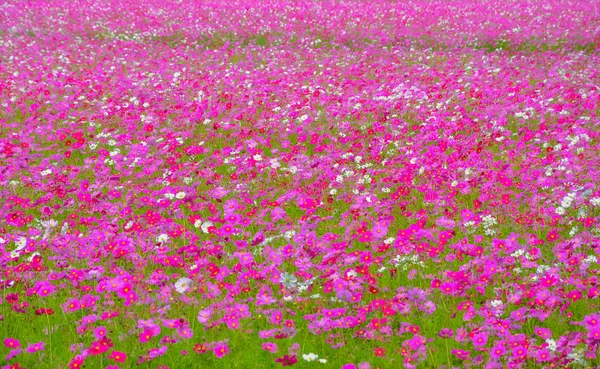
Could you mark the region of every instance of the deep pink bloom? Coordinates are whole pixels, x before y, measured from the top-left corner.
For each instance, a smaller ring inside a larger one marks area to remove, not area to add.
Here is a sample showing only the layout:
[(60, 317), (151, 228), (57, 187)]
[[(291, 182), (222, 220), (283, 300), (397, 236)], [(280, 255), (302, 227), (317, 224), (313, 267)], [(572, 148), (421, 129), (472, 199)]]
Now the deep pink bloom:
[(278, 350), (278, 348), (276, 344), (272, 342), (265, 342), (261, 344), (261, 345), (263, 349), (271, 353), (276, 353)]
[(221, 358), (227, 354), (228, 354), (229, 350), (229, 348), (226, 343), (220, 342), (214, 346), (213, 351), (215, 355), (217, 358)]
[(108, 358), (121, 363), (125, 362), (127, 355), (125, 352), (116, 351), (112, 351)]
[(37, 342), (39, 343), (31, 344), (26, 348), (26, 351), (29, 353), (34, 353), (39, 351), (43, 351), (45, 349), (44, 342)]
[(12, 338), (5, 338), (4, 341), (4, 345), (8, 348), (16, 348), (20, 347), (20, 343), (19, 340)]

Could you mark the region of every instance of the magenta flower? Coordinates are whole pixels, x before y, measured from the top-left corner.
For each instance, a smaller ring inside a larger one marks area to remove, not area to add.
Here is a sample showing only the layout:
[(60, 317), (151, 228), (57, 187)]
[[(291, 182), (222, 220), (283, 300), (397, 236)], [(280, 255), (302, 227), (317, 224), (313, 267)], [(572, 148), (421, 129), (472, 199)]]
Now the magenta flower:
[(94, 336), (98, 339), (102, 339), (100, 338), (106, 337), (107, 333), (106, 327), (102, 326), (101, 326), (94, 329)]
[(480, 332), (475, 335), (472, 340), (475, 347), (482, 347), (486, 345), (488, 340), (488, 334), (483, 332)]
[(33, 353), (37, 352), (42, 351), (45, 349), (44, 342), (39, 342), (37, 343), (28, 345), (27, 349), (25, 350), (29, 353)]
[(536, 352), (536, 361), (541, 362), (546, 362), (551, 360), (551, 354), (549, 350), (545, 349), (541, 349)]
[(17, 356), (21, 354), (22, 353), (22, 349), (20, 348), (14, 348), (16, 349), (11, 349), (8, 354), (5, 358), (6, 361), (8, 361)]
[(453, 355), (455, 355), (458, 359), (463, 360), (465, 360), (469, 358), (470, 356), (470, 351), (459, 349), (454, 349), (451, 351)]
[(442, 328), (438, 334), (439, 337), (444, 338), (451, 338), (454, 334), (453, 330), (449, 328)]
[(228, 354), (229, 350), (229, 348), (226, 343), (220, 342), (213, 347), (213, 351), (215, 355), (217, 358), (221, 358)]
[(125, 362), (127, 355), (125, 352), (113, 351), (112, 351), (108, 358), (121, 363)]
[(276, 353), (278, 350), (278, 348), (276, 344), (272, 342), (265, 342), (261, 344), (261, 345), (263, 349), (271, 353)]
[(21, 346), (19, 340), (18, 340), (14, 338), (5, 338), (4, 341), (4, 345), (8, 348), (17, 348)]

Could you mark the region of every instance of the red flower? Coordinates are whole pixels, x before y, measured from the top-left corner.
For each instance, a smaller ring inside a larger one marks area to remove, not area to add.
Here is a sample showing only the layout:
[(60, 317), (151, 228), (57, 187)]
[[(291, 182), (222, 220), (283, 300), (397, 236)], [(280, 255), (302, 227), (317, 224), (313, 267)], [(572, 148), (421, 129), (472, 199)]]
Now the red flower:
[(281, 358), (276, 358), (275, 361), (282, 364), (282, 366), (291, 366), (297, 363), (298, 361), (295, 355), (285, 355)]
[(378, 357), (382, 357), (385, 356), (385, 349), (381, 347), (378, 347), (374, 348), (374, 355)]

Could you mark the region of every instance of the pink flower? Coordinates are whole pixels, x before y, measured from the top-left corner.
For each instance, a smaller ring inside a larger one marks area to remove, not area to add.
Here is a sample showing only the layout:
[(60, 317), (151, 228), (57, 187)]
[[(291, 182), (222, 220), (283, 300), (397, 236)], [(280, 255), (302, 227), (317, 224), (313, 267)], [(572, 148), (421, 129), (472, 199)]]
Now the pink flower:
[(214, 346), (213, 351), (215, 355), (217, 358), (221, 358), (227, 354), (228, 354), (229, 350), (229, 349), (226, 343), (220, 342)]
[(43, 351), (45, 349), (44, 344), (44, 342), (37, 342), (39, 343), (31, 344), (26, 348), (26, 351), (29, 353), (34, 353), (39, 351)]
[(125, 352), (113, 351), (112, 351), (108, 358), (121, 363), (125, 362), (127, 355)]
[(193, 332), (192, 330), (187, 323), (184, 326), (177, 328), (177, 332), (181, 338), (188, 339), (193, 337)]
[(452, 349), (452, 354), (454, 354), (457, 358), (461, 360), (465, 360), (469, 358), (470, 354), (470, 351), (459, 349), (454, 349), (453, 351)]
[(542, 328), (537, 326), (534, 329), (535, 333), (541, 338), (544, 339), (548, 339), (552, 337), (552, 333), (550, 329), (546, 328)]
[(140, 333), (139, 341), (142, 343), (148, 342), (153, 336), (153, 331), (149, 328), (145, 328), (141, 334)]
[(472, 340), (475, 347), (482, 347), (486, 345), (488, 340), (488, 334), (483, 332), (480, 332), (475, 335)]
[(22, 353), (22, 349), (20, 348), (16, 348), (11, 350), (10, 350), (8, 355), (6, 356), (5, 360), (8, 361), (17, 356), (21, 354)]
[(261, 345), (263, 349), (271, 353), (276, 353), (278, 350), (278, 348), (276, 344), (272, 342), (265, 342), (261, 344)]
[(20, 347), (20, 343), (19, 340), (12, 338), (5, 338), (4, 341), (4, 345), (8, 348), (16, 348)]
[(546, 362), (550, 360), (551, 358), (551, 353), (546, 349), (541, 349), (536, 352), (536, 358), (537, 362)]
[(94, 329), (94, 336), (98, 339), (102, 339), (100, 338), (106, 337), (107, 331), (105, 327), (103, 326), (101, 326)]

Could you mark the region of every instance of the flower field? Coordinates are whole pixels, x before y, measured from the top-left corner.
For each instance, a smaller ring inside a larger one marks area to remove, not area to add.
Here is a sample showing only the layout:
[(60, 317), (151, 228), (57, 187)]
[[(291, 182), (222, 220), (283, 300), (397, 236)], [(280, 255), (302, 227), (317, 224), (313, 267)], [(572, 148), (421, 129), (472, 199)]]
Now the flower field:
[(292, 1), (34, 0), (2, 2), (0, 17), (0, 368), (275, 368), (279, 367), (352, 369), (399, 368), (600, 368), (600, 9), (596, 1), (556, 0), (541, 1)]

